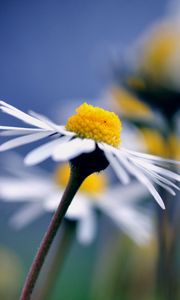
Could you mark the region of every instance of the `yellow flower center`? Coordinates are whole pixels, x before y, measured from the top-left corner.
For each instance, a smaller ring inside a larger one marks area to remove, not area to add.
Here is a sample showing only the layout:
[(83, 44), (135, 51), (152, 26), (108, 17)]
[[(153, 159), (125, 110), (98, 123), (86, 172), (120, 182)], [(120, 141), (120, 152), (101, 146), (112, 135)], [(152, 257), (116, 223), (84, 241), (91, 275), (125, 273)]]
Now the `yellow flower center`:
[(103, 142), (111, 145), (115, 147), (118, 147), (120, 143), (120, 133), (122, 128), (121, 123), (118, 117), (115, 113), (107, 111), (103, 109), (98, 107), (94, 107), (85, 103), (76, 109), (76, 114), (69, 118), (66, 125), (66, 129), (70, 131), (75, 132), (79, 137), (92, 139), (97, 142)]
[[(94, 194), (102, 193), (105, 189), (107, 185), (107, 179), (105, 175), (101, 173), (93, 173), (93, 174), (86, 178), (85, 180), (82, 184), (80, 188), (80, 191), (87, 193), (91, 195), (96, 195)], [(62, 165), (61, 165), (56, 169), (54, 177), (55, 179), (56, 184), (61, 187), (65, 187), (67, 184), (69, 177), (70, 173), (70, 169), (68, 164), (64, 164)]]
[(117, 88), (112, 90), (112, 97), (116, 105), (117, 109), (120, 109), (120, 113), (121, 113), (125, 116), (123, 117), (132, 118), (143, 118), (148, 117), (148, 118), (152, 116), (152, 113), (150, 109), (146, 104), (141, 101), (131, 93), (126, 90), (122, 88)]

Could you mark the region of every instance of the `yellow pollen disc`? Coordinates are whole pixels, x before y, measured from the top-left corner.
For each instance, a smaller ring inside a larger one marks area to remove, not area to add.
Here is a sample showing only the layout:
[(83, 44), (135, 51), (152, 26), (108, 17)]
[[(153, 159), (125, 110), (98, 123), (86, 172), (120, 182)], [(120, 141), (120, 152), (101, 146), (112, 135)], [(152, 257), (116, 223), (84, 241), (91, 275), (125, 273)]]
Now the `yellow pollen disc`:
[[(80, 192), (81, 191), (88, 194), (93, 195), (101, 193), (106, 189), (107, 183), (107, 179), (105, 175), (101, 173), (93, 173), (93, 174), (86, 178), (84, 182), (82, 184), (80, 188)], [(69, 177), (70, 173), (70, 169), (68, 164), (63, 164), (65, 165), (61, 165), (56, 169), (54, 178), (57, 185), (64, 188), (67, 184)]]
[(125, 117), (129, 118), (142, 117), (151, 117), (152, 115), (152, 113), (150, 109), (146, 104), (141, 101), (131, 93), (128, 91), (122, 88), (117, 88), (112, 90), (112, 97), (116, 104), (116, 106), (124, 116)]
[(76, 114), (69, 118), (66, 125), (66, 129), (70, 131), (75, 132), (79, 137), (92, 139), (97, 142), (103, 142), (113, 146), (114, 147), (118, 147), (120, 143), (120, 133), (122, 128), (121, 123), (118, 117), (115, 113), (107, 111), (103, 109), (98, 107), (94, 107), (85, 103), (76, 109)]

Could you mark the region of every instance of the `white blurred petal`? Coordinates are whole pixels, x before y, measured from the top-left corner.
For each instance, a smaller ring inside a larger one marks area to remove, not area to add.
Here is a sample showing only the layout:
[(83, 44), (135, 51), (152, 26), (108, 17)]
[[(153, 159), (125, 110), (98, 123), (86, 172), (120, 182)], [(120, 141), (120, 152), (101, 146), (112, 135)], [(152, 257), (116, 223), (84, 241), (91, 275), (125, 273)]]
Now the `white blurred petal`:
[(61, 199), (63, 194), (63, 190), (59, 189), (57, 189), (55, 190), (44, 199), (43, 204), (44, 211), (45, 210), (49, 212), (54, 212), (57, 208), (59, 206), (60, 202)]
[(95, 214), (91, 211), (89, 211), (89, 214), (84, 218), (83, 218), (78, 222), (77, 227), (77, 238), (80, 243), (84, 245), (87, 245), (91, 243), (95, 237), (97, 228), (97, 222)]
[(37, 178), (27, 180), (11, 178), (7, 177), (8, 178), (2, 177), (0, 179), (0, 196), (2, 200), (7, 201), (35, 201), (40, 198), (44, 197), (52, 189), (52, 185), (50, 181), (40, 180), (35, 179)]
[(28, 225), (36, 219), (43, 215), (44, 211), (42, 207), (41, 203), (31, 203), (22, 208), (12, 216), (10, 220), (10, 224), (14, 229), (18, 230)]
[(116, 184), (109, 187), (107, 191), (99, 196), (99, 201), (97, 202), (99, 206), (100, 205), (106, 202), (106, 201), (111, 203), (111, 200), (109, 199), (113, 199), (113, 203), (118, 203), (116, 204), (121, 205), (121, 203), (125, 203), (125, 204), (129, 203), (130, 204), (135, 203), (148, 196), (150, 194), (149, 193), (146, 187), (145, 187), (140, 183), (135, 180), (134, 182), (130, 182), (128, 186), (127, 186)]
[(29, 178), (33, 179), (35, 177), (39, 179), (49, 180), (51, 176), (48, 171), (38, 166), (34, 166), (30, 168), (27, 168), (24, 163), (24, 158), (20, 155), (17, 153), (13, 151), (9, 151), (2, 155), (2, 159), (0, 162), (0, 167), (3, 171), (7, 171), (9, 176), (16, 176), (17, 178), (19, 177), (25, 179), (29, 179)]
[(112, 199), (112, 201), (105, 201), (101, 206), (102, 211), (113, 220), (120, 229), (131, 238), (138, 244), (144, 244), (148, 243), (151, 239), (153, 235), (153, 228), (154, 230), (153, 224), (151, 218), (147, 213), (146, 211), (140, 211), (138, 207), (135, 207), (132, 203), (128, 202), (128, 205), (124, 200), (123, 203), (115, 201), (115, 203)]
[(66, 217), (73, 220), (77, 220), (86, 217), (86, 214), (87, 216), (90, 209), (90, 207), (88, 203), (88, 198), (82, 193), (80, 192), (76, 194), (73, 200), (70, 205), (66, 214)]

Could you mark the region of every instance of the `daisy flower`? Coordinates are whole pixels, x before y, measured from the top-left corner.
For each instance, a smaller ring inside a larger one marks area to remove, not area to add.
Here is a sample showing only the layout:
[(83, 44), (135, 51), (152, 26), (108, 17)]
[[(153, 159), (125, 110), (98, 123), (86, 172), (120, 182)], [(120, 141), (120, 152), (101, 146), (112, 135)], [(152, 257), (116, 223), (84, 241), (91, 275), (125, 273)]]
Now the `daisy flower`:
[[(86, 244), (91, 242), (96, 234), (97, 222), (97, 217), (96, 210), (100, 211), (106, 215), (126, 234), (138, 244), (145, 244), (150, 241), (153, 235), (153, 226), (150, 214), (144, 209), (141, 208), (136, 201), (147, 196), (147, 190), (136, 182), (130, 184), (128, 188), (116, 184), (111, 187), (107, 184), (107, 178), (104, 173), (94, 173), (87, 178), (80, 187), (80, 191), (74, 198), (74, 200), (68, 209), (65, 218), (69, 220), (73, 220), (77, 221), (77, 238), (81, 243)], [(59, 203), (59, 199), (63, 194), (64, 189), (67, 183), (70, 171), (68, 164), (62, 164), (57, 167), (53, 176), (49, 173), (41, 168), (25, 168), (20, 158), (15, 155), (8, 156), (8, 175), (4, 176), (0, 176), (0, 197), (7, 202), (22, 202), (26, 204), (14, 214), (10, 221), (14, 228), (19, 229), (25, 226), (29, 223), (33, 221), (42, 214), (46, 212), (55, 212)], [(13, 175), (9, 172), (14, 169)], [(122, 200), (118, 199), (121, 194)]]
[(180, 190), (174, 181), (180, 181), (180, 175), (162, 167), (164, 163), (176, 164), (180, 164), (180, 162), (155, 156), (137, 152), (127, 149), (121, 146), (121, 132), (122, 128), (120, 120), (116, 114), (98, 107), (94, 107), (85, 103), (78, 107), (75, 114), (68, 119), (65, 126), (58, 125), (45, 117), (31, 111), (27, 114), (11, 105), (1, 101), (0, 104), (0, 109), (4, 112), (34, 127), (22, 127), (0, 126), (1, 135), (6, 136), (18, 136), (0, 145), (0, 151), (5, 151), (23, 145), (47, 138), (52, 139), (27, 154), (25, 161), (26, 165), (31, 165), (39, 163), (50, 157), (56, 161), (72, 161), (78, 164), (81, 160), (82, 168), (85, 163), (86, 167), (91, 169), (87, 174), (105, 169), (110, 163), (118, 178), (125, 184), (129, 183), (131, 175), (136, 177), (142, 184), (146, 186), (157, 202), (163, 209), (166, 208), (160, 195), (153, 184), (156, 183), (165, 189), (173, 195), (175, 195), (174, 189)]

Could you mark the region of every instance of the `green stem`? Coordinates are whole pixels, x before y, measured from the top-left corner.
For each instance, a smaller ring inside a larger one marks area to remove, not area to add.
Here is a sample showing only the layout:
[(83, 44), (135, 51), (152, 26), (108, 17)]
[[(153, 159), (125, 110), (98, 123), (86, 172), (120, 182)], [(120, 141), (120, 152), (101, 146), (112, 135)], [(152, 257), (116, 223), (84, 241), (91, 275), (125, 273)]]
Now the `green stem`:
[(32, 295), (32, 299), (37, 300), (46, 300), (50, 299), (50, 294), (53, 289), (55, 283), (58, 276), (61, 272), (63, 265), (65, 257), (66, 258), (69, 249), (73, 240), (76, 227), (76, 221), (70, 221), (65, 219), (62, 225), (63, 225), (59, 234), (56, 238), (54, 248), (52, 248), (47, 259), (47, 264), (43, 266), (42, 271), (42, 278), (40, 275), (40, 280), (35, 289)]
[(69, 181), (61, 200), (59, 205), (54, 215), (53, 216), (47, 231), (44, 236), (40, 246), (39, 250), (38, 250), (26, 279), (20, 298), (20, 300), (29, 300), (33, 291), (35, 285), (41, 269), (47, 254), (56, 234), (58, 229), (67, 210), (73, 198), (86, 176), (82, 176), (84, 175), (75, 167), (72, 167)]

